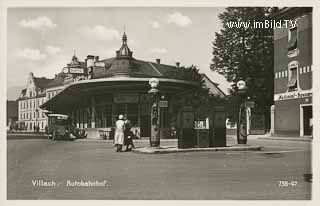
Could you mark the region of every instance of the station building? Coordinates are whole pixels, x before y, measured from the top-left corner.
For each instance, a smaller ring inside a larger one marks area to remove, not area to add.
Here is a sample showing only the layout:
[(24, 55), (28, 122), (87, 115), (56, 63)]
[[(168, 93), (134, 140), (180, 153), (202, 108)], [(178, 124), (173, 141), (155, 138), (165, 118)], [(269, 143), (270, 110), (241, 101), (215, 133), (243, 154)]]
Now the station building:
[[(88, 135), (88, 138), (99, 138), (101, 131), (109, 134), (117, 119), (119, 114), (126, 114), (133, 124), (133, 132), (139, 137), (150, 137), (150, 96), (148, 92), (150, 88), (149, 82), (150, 78), (157, 78), (159, 81), (160, 98), (164, 103), (160, 109), (160, 128), (161, 137), (168, 137), (171, 127), (179, 127), (179, 112), (183, 106), (184, 98), (193, 90), (199, 88), (198, 74), (191, 69), (180, 67), (179, 62), (174, 65), (169, 65), (161, 64), (160, 58), (153, 62), (135, 59), (132, 52), (127, 44), (127, 37), (124, 32), (122, 39), (122, 44), (119, 50), (115, 51), (115, 57), (106, 59), (101, 59), (97, 56), (88, 55), (84, 62), (80, 62), (74, 54), (71, 63), (66, 66), (48, 85), (46, 89), (46, 100), (40, 107), (41, 109), (56, 113), (69, 115), (77, 128), (84, 129)], [(225, 95), (218, 87), (218, 85), (210, 80), (204, 75), (200, 75), (209, 91), (219, 97), (224, 97)]]
[(312, 8), (294, 7), (284, 8), (277, 13), (274, 17), (275, 20), (291, 20), (298, 23), (288, 27), (276, 28), (274, 30), (274, 104), (271, 108), (271, 133), (275, 135), (306, 136), (312, 136), (312, 109), (312, 73), (313, 69), (312, 58)]

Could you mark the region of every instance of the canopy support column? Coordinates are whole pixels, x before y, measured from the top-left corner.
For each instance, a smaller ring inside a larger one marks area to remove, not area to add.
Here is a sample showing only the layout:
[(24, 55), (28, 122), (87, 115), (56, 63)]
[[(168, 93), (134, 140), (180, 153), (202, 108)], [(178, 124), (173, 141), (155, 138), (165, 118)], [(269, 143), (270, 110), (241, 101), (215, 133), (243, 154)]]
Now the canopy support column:
[(95, 128), (95, 112), (96, 114), (95, 107), (95, 101), (93, 95), (90, 99), (91, 103), (91, 128)]

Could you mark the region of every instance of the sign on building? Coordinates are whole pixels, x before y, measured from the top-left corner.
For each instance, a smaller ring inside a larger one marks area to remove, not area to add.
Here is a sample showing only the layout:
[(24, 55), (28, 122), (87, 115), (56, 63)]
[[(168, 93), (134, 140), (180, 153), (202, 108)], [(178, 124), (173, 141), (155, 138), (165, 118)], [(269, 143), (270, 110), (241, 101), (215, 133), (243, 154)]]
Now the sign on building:
[(117, 103), (138, 103), (139, 99), (139, 98), (138, 94), (124, 93), (119, 93), (121, 94), (116, 94), (114, 97), (114, 102)]
[(164, 100), (160, 100), (159, 103), (159, 107), (165, 108), (168, 107), (168, 101)]
[(300, 98), (311, 97), (312, 95), (312, 91), (310, 90), (306, 90), (304, 91), (296, 91), (283, 93), (279, 94), (275, 94), (274, 97), (274, 101), (278, 101), (292, 99), (296, 99)]
[(197, 129), (209, 129), (209, 118), (205, 118), (207, 119), (198, 120), (197, 119), (194, 123), (194, 128)]

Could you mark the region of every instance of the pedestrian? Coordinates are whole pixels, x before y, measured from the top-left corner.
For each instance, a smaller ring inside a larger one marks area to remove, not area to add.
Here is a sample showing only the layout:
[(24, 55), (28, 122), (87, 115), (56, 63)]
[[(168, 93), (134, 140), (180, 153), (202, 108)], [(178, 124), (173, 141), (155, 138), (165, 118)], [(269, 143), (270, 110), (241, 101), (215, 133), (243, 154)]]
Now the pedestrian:
[(46, 124), (45, 129), (45, 133), (48, 134), (48, 126)]
[(133, 134), (131, 130), (132, 126), (131, 122), (127, 117), (127, 115), (124, 116), (125, 128), (125, 133), (124, 131), (125, 136), (125, 140), (126, 150), (124, 151), (130, 151), (133, 147), (134, 149), (133, 139), (132, 141), (133, 135)]
[(116, 152), (120, 152), (122, 151), (122, 147), (124, 143), (124, 135), (125, 123), (123, 119), (124, 118), (123, 115), (119, 115), (119, 117), (117, 121), (116, 122), (115, 127), (115, 131), (114, 140), (116, 148)]

